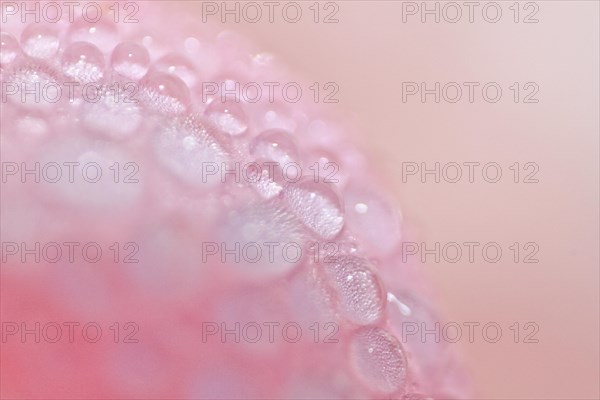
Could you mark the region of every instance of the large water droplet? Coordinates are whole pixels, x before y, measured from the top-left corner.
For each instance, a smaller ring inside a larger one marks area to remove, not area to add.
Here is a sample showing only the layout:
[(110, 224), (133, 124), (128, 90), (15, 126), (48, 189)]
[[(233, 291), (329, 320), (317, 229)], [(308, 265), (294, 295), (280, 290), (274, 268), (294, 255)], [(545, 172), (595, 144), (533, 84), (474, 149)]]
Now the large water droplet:
[(401, 345), (395, 337), (383, 329), (374, 327), (366, 327), (358, 330), (354, 333), (351, 344), (350, 353), (352, 364), (357, 374), (371, 390), (382, 393), (389, 394), (399, 391), (405, 384), (407, 372), (407, 363), (405, 355)]
[(147, 49), (143, 46), (132, 42), (125, 42), (119, 44), (113, 51), (111, 59), (112, 68), (121, 75), (127, 78), (137, 80), (142, 78), (148, 71), (150, 63), (150, 56)]
[(157, 61), (152, 67), (157, 71), (175, 75), (184, 81), (189, 87), (193, 87), (197, 82), (198, 78), (196, 70), (192, 62), (182, 55), (176, 53), (172, 53), (166, 55)]
[(261, 133), (253, 140), (250, 146), (250, 151), (252, 155), (274, 161), (278, 162), (283, 169), (287, 163), (294, 162), (298, 157), (297, 149), (291, 134), (283, 130), (277, 129), (272, 129)]
[(330, 284), (337, 296), (338, 306), (342, 314), (352, 322), (361, 325), (374, 324), (383, 317), (385, 302), (385, 292), (375, 273), (373, 268), (367, 260), (353, 256), (335, 256), (332, 262), (323, 265)]
[(228, 162), (228, 156), (223, 148), (201, 122), (189, 118), (182, 122), (174, 121), (166, 122), (164, 126), (159, 126), (153, 138), (154, 149), (161, 163), (173, 174), (183, 181), (192, 186), (201, 188), (205, 187), (209, 188), (218, 185), (221, 181), (220, 171), (223, 163)]
[(247, 117), (239, 104), (232, 101), (222, 102), (216, 98), (206, 107), (205, 114), (210, 121), (220, 130), (230, 135), (235, 136), (240, 135), (246, 132), (248, 127), (247, 122)]
[(55, 28), (49, 25), (41, 24), (30, 24), (23, 32), (21, 36), (21, 43), (23, 51), (29, 56), (34, 58), (47, 59), (55, 56), (59, 49), (60, 43), (58, 32)]
[(69, 38), (70, 42), (76, 42), (83, 41), (91, 43), (98, 47), (98, 48), (107, 54), (114, 46), (118, 39), (118, 31), (116, 25), (108, 18), (104, 17), (96, 22), (90, 22), (83, 18), (80, 18), (71, 25), (69, 31)]
[(302, 222), (323, 239), (332, 239), (340, 232), (344, 224), (344, 210), (339, 196), (331, 186), (323, 183), (315, 183), (312, 178), (304, 178), (296, 183), (291, 183), (287, 185), (283, 192), (285, 200), (292, 212), (298, 216)]
[(189, 88), (181, 79), (173, 75), (159, 72), (150, 72), (141, 80), (141, 86), (140, 95), (143, 101), (151, 108), (157, 111), (169, 114), (179, 114), (185, 112), (189, 106), (191, 101)]
[(77, 80), (81, 83), (85, 84), (99, 81), (104, 76), (104, 57), (101, 51), (95, 45), (85, 42), (75, 42), (68, 47), (65, 51), (62, 58), (62, 69), (64, 74), (69, 77)]
[(4, 32), (0, 32), (0, 64), (7, 64), (13, 61), (17, 56), (20, 50), (20, 48), (16, 38), (9, 34)]

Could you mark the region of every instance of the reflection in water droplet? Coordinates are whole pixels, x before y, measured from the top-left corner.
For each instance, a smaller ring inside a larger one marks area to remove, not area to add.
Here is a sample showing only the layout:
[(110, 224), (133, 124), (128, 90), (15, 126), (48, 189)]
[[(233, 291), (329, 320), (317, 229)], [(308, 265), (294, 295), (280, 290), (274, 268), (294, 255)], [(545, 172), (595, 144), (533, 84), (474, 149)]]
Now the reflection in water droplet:
[(144, 46), (130, 42), (125, 42), (119, 44), (113, 51), (111, 61), (112, 68), (117, 72), (125, 77), (137, 80), (142, 78), (147, 73), (150, 63), (150, 56), (147, 50)]
[(247, 122), (247, 117), (239, 104), (232, 101), (222, 102), (216, 98), (206, 107), (205, 114), (210, 121), (220, 130), (230, 135), (235, 136), (240, 135), (246, 132), (248, 127)]
[(20, 50), (20, 48), (16, 38), (9, 34), (4, 32), (0, 32), (0, 64), (7, 64), (13, 61), (17, 56)]
[(407, 372), (407, 361), (402, 347), (399, 341), (392, 335), (381, 328), (365, 327), (355, 332), (351, 343), (350, 354), (352, 364), (357, 374), (372, 390), (388, 394), (399, 391), (405, 384)]
[(52, 57), (57, 54), (60, 46), (60, 42), (58, 33), (54, 27), (42, 24), (30, 24), (23, 32), (21, 36), (21, 43), (24, 53), (33, 58), (47, 59)]
[(73, 78), (84, 84), (98, 81), (104, 76), (104, 56), (98, 48), (92, 44), (85, 42), (75, 42), (68, 47), (65, 51), (62, 58), (62, 67), (63, 73), (69, 77)]
[(326, 184), (322, 183), (315, 183), (312, 178), (304, 178), (300, 182), (288, 184), (283, 192), (285, 200), (289, 207), (303, 222), (307, 226), (322, 238), (327, 239), (332, 239), (340, 232), (344, 224), (344, 211), (340, 197), (333, 188)]

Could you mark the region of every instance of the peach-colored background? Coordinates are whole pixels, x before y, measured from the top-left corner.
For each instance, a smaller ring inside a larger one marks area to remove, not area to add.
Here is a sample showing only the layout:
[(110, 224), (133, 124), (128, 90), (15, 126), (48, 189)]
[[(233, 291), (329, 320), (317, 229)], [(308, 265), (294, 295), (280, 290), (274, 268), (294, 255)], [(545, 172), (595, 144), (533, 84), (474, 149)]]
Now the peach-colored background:
[[(598, 1), (537, 1), (539, 24), (512, 23), (511, 2), (500, 2), (504, 13), (500, 23), (486, 23), (476, 11), (474, 22), (443, 23), (420, 23), (417, 16), (402, 24), (402, 2), (382, 1), (339, 1), (338, 24), (314, 24), (309, 15), (297, 24), (289, 24), (277, 14), (275, 23), (229, 23), (222, 26), (245, 34), (263, 49), (275, 54), (313, 82), (335, 81), (340, 87), (338, 108), (351, 118), (376, 170), (388, 180), (417, 239), (432, 242), (494, 241), (500, 243), (505, 253), (500, 263), (427, 263), (424, 267), (439, 291), (446, 318), (450, 321), (498, 322), (505, 330), (505, 339), (493, 345), (478, 338), (475, 343), (459, 342), (474, 380), (478, 399), (599, 399), (599, 227), (598, 167), (599, 137), (599, 56)], [(412, 101), (401, 102), (401, 87), (403, 81), (428, 82), (499, 82), (504, 90), (502, 101), (489, 105), (479, 96), (472, 105), (464, 100), (456, 104)], [(479, 175), (474, 183), (421, 183), (416, 177), (401, 183), (401, 162), (499, 162), (506, 177), (496, 184), (485, 183)], [(537, 264), (515, 264), (507, 247), (514, 242), (536, 242), (540, 247)], [(507, 327), (515, 322), (537, 322), (539, 344), (512, 343)], [(540, 167), (537, 184), (512, 183), (508, 167), (515, 162), (536, 162)], [(514, 82), (539, 84), (538, 104), (513, 103), (508, 87)], [(200, 2), (187, 2), (176, 5), (198, 14), (200, 23)], [(302, 3), (305, 12), (312, 2)], [(521, 17), (532, 10), (521, 10)]]

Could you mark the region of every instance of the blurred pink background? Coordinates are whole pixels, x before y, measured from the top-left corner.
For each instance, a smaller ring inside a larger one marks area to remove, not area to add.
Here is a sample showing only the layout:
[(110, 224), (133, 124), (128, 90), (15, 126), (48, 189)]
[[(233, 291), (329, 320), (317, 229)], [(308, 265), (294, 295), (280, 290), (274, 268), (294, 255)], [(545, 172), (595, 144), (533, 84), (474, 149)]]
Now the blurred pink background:
[[(503, 15), (497, 23), (486, 22), (481, 13), (486, 2), (479, 3), (469, 24), (467, 8), (463, 6), (461, 21), (435, 23), (431, 14), (423, 24), (419, 13), (402, 18), (403, 2), (377, 1), (341, 1), (326, 9), (322, 1), (320, 18), (334, 11), (339, 23), (315, 23), (308, 13), (296, 24), (287, 23), (277, 12), (273, 24), (264, 17), (258, 23), (230, 22), (223, 27), (243, 33), (313, 82), (337, 82), (339, 104), (323, 105), (346, 115), (359, 133), (356, 140), (363, 144), (376, 168), (390, 184), (403, 211), (406, 224), (417, 242), (498, 242), (504, 253), (499, 263), (486, 263), (478, 252), (474, 264), (463, 259), (455, 264), (426, 262), (423, 268), (438, 289), (447, 321), (497, 323), (503, 328), (503, 339), (492, 345), (477, 335), (473, 344), (462, 338), (458, 344), (473, 378), (478, 399), (599, 399), (599, 216), (598, 212), (599, 92), (599, 2), (590, 1), (543, 1), (518, 4), (519, 22), (515, 23), (514, 2), (499, 2)], [(472, 184), (464, 174), (459, 183), (435, 183), (430, 175), (423, 184), (417, 174), (402, 182), (402, 162), (426, 163), (430, 169), (434, 163), (497, 162), (504, 176), (494, 185), (482, 179), (480, 166)], [(402, 103), (402, 82), (427, 82), (430, 89), (434, 82), (480, 82), (473, 103), (469, 103), (465, 85), (462, 99), (454, 104), (442, 100), (436, 105), (431, 94), (423, 104), (417, 95)], [(514, 323), (536, 322), (538, 343), (522, 343), (525, 332), (515, 344), (509, 327)], [(486, 102), (481, 96), (481, 87), (488, 82), (496, 82), (504, 90), (498, 103)], [(522, 263), (527, 241), (538, 245), (537, 263)], [(538, 164), (537, 183), (523, 183), (526, 162)], [(173, 6), (195, 11), (201, 24), (201, 2), (184, 2)], [(527, 83), (537, 84), (536, 103), (523, 103), (523, 97), (534, 90)], [(520, 262), (515, 263), (509, 246), (516, 241), (521, 245)], [(520, 183), (513, 183), (513, 171), (508, 168), (516, 162), (520, 162)], [(510, 86), (518, 81), (521, 98), (515, 104)], [(313, 3), (301, 2), (305, 13)], [(456, 12), (446, 8), (448, 19)], [(219, 24), (219, 15), (208, 18)], [(526, 17), (538, 23), (523, 23)], [(493, 8), (486, 15), (494, 17)]]

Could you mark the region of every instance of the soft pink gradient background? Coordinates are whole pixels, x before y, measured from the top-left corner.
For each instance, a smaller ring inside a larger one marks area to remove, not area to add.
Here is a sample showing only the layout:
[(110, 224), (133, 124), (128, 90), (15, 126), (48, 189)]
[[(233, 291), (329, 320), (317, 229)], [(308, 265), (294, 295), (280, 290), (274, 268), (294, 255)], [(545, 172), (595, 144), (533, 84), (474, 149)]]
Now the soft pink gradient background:
[[(599, 265), (598, 246), (599, 56), (598, 1), (539, 1), (538, 24), (514, 24), (508, 12), (498, 24), (486, 23), (478, 13), (475, 23), (420, 23), (417, 16), (402, 24), (401, 2), (381, 1), (339, 1), (338, 24), (314, 24), (309, 15), (297, 24), (288, 24), (278, 17), (276, 23), (228, 23), (224, 27), (247, 35), (266, 51), (273, 52), (307, 78), (319, 82), (335, 81), (341, 88), (337, 107), (361, 133), (356, 139), (363, 143), (380, 173), (389, 181), (416, 239), (431, 242), (497, 241), (506, 253), (498, 264), (475, 263), (439, 264), (429, 263), (423, 267), (439, 290), (447, 321), (498, 322), (504, 329), (514, 322), (535, 322), (540, 325), (539, 344), (511, 343), (509, 330), (499, 344), (489, 344), (479, 338), (475, 343), (460, 342), (479, 399), (599, 399)], [(429, 82), (472, 81), (500, 83), (505, 91), (501, 103), (489, 104), (479, 98), (473, 105), (465, 101), (455, 104), (411, 101), (403, 104), (400, 98), (402, 81)], [(476, 161), (483, 163), (494, 161), (502, 165), (507, 178), (494, 185), (479, 179), (474, 183), (422, 183), (416, 178), (401, 183), (402, 161), (434, 163)], [(514, 184), (508, 176), (508, 166), (516, 162), (536, 162), (540, 167), (538, 184)], [(523, 83), (533, 81), (539, 85), (538, 104), (513, 104), (507, 86), (516, 81)], [(512, 242), (538, 242), (538, 264), (515, 264), (507, 248)], [(172, 6), (197, 13), (200, 25), (200, 2), (186, 2)], [(505, 13), (511, 3), (501, 2)]]

